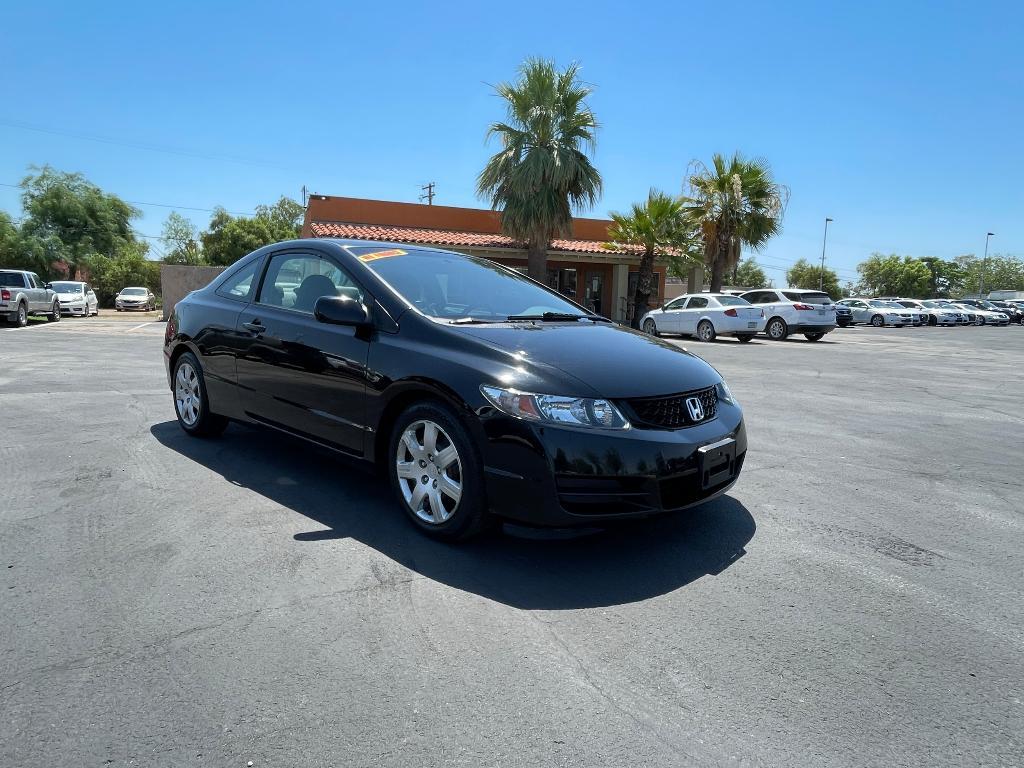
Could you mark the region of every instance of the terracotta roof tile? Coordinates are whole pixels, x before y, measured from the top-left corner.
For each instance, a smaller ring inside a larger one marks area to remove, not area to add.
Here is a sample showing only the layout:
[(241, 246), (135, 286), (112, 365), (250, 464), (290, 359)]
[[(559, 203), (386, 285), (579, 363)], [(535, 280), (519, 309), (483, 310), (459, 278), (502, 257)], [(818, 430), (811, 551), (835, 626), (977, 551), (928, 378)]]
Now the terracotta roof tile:
[[(312, 221), (309, 226), (313, 237), (332, 237), (391, 242), (399, 242), (445, 246), (456, 246), (503, 249), (523, 249), (523, 245), (504, 235), (447, 230), (410, 228), (393, 226), (370, 225)], [(611, 254), (630, 252), (605, 249), (600, 241), (586, 240), (559, 239), (552, 241), (550, 249), (556, 251)]]

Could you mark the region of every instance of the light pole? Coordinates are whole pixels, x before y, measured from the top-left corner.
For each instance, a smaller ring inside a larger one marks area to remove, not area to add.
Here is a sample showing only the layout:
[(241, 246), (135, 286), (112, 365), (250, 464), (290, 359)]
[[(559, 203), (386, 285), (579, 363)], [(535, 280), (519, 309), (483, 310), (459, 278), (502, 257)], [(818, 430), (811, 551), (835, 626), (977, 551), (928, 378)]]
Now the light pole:
[(834, 219), (826, 217), (825, 222), (822, 253), (821, 264), (821, 269), (819, 277), (819, 290), (823, 292), (823, 283), (824, 271), (825, 255), (827, 238), (828, 224)]
[(983, 261), (983, 266), (980, 279), (979, 294), (979, 298), (984, 298), (984, 286), (985, 276), (987, 269), (987, 255), (989, 243), (989, 238), (995, 234), (991, 232), (986, 233), (985, 249), (985, 253)]

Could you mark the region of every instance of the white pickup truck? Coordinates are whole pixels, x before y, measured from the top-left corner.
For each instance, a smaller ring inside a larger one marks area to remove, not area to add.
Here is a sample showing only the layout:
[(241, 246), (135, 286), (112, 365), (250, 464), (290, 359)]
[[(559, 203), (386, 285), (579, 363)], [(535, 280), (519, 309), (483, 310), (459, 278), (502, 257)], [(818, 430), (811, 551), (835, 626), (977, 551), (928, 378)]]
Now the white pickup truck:
[(27, 325), (29, 315), (45, 315), (50, 321), (59, 321), (61, 316), (59, 299), (48, 283), (43, 283), (34, 272), (18, 270), (0, 269), (0, 319), (21, 326)]

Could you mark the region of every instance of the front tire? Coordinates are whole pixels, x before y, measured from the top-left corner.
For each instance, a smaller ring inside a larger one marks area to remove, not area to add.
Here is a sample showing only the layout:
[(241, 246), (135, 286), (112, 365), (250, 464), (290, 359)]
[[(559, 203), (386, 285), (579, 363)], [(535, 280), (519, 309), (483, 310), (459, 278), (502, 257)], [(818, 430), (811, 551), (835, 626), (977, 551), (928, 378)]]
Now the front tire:
[(653, 318), (648, 318), (644, 321), (642, 330), (650, 335), (655, 336), (660, 336), (656, 324)]
[(49, 313), (47, 318), (48, 322), (59, 322), (61, 318), (61, 312), (59, 303), (55, 303), (51, 308), (51, 312)]
[(873, 315), (870, 322), (873, 327), (884, 327), (884, 318), (880, 315)]
[(466, 539), (482, 531), (491, 520), (485, 498), (482, 464), (468, 431), (456, 413), (450, 407), (438, 402), (425, 402), (409, 407), (398, 417), (392, 431), (387, 457), (390, 482), (399, 504), (412, 522), (421, 532), (438, 539), (450, 541)]
[(696, 331), (696, 337), (699, 341), (708, 343), (714, 341), (717, 335), (713, 324), (707, 320), (702, 320), (698, 325)]
[(175, 409), (179, 424), (187, 434), (198, 437), (213, 437), (221, 434), (227, 426), (228, 419), (210, 411), (210, 403), (201, 366), (193, 352), (186, 352), (176, 360), (172, 379)]
[(777, 341), (785, 340), (789, 334), (788, 326), (782, 318), (775, 317), (770, 320), (766, 327), (766, 333), (770, 339)]

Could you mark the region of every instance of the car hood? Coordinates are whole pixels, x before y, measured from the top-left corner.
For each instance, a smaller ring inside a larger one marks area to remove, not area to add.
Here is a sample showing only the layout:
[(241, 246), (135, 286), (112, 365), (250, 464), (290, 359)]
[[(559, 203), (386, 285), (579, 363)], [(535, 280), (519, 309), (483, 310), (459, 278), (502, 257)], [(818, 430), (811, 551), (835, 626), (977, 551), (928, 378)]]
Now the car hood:
[[(721, 378), (716, 370), (702, 359), (658, 338), (637, 331), (606, 323), (575, 322), (571, 323), (547, 323), (539, 322), (459, 327), (459, 331), (497, 348), (515, 353), (527, 367), (532, 362), (546, 368), (555, 368), (588, 386), (596, 396), (611, 398), (647, 397), (677, 393), (715, 385)], [(577, 390), (566, 394), (586, 394)]]

